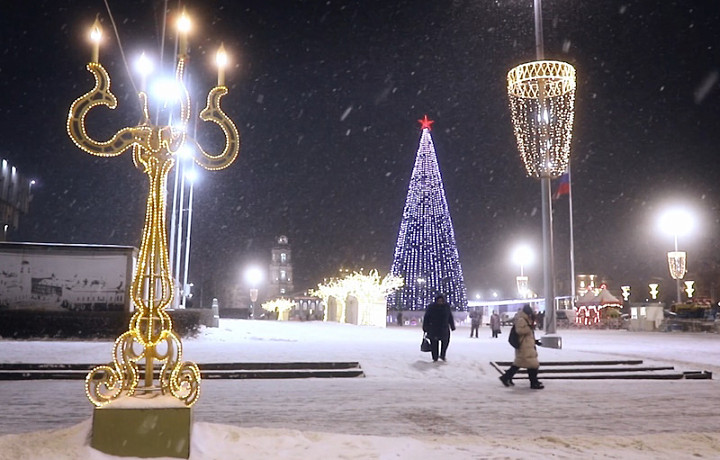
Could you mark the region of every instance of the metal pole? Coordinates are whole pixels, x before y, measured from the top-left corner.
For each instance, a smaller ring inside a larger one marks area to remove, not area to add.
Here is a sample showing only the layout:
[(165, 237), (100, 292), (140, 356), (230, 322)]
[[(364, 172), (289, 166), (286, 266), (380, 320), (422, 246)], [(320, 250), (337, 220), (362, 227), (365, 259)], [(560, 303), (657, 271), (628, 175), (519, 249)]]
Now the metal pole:
[[(677, 302), (678, 304), (681, 303), (681, 283), (680, 278), (676, 278), (676, 282)], [(677, 235), (675, 232), (674, 237), (674, 246), (675, 252), (678, 252), (678, 244)]]
[(573, 307), (575, 304), (576, 288), (574, 250), (574, 237), (573, 214), (572, 189), (571, 170), (571, 164), (568, 163), (567, 173), (568, 175), (568, 196), (569, 208), (570, 252), (571, 285), (571, 296), (573, 303)]
[(542, 4), (541, 0), (534, 0), (534, 11), (535, 25), (536, 47), (536, 56), (537, 60), (544, 60), (544, 43), (543, 39), (542, 16)]
[(189, 265), (190, 249), (190, 240), (192, 224), (192, 210), (193, 198), (194, 180), (191, 180), (188, 200), (189, 204), (188, 211), (187, 228), (185, 250), (183, 285), (183, 293), (182, 308), (185, 308), (186, 304), (187, 293), (185, 290), (187, 286)]
[[(181, 173), (181, 180), (179, 200), (178, 218), (177, 225), (178, 223), (177, 240), (175, 266), (173, 272), (173, 282), (179, 282), (180, 276), (180, 264), (182, 255), (181, 251), (183, 228), (183, 217), (184, 197), (185, 179), (184, 174)], [(178, 167), (182, 162), (182, 158), (179, 162)]]
[(544, 282), (545, 304), (545, 326), (547, 334), (556, 334), (556, 319), (554, 297), (554, 259), (552, 223), (551, 182), (549, 175), (541, 178), (542, 196), (543, 239), (543, 260)]
[(169, 260), (170, 268), (174, 267), (175, 251), (174, 252), (177, 221), (177, 209), (178, 177), (180, 165), (179, 156), (176, 160), (176, 164), (174, 173), (175, 175), (174, 179), (172, 211), (171, 215), (170, 234)]
[[(551, 177), (550, 172), (544, 171), (541, 178), (542, 200), (543, 235), (543, 259), (545, 306), (545, 330), (547, 335), (556, 334), (556, 311), (554, 289), (554, 260), (552, 216)], [(542, 19), (542, 0), (534, 0), (534, 10), (536, 45), (536, 60), (544, 60), (544, 49)], [(538, 106), (540, 123), (543, 123), (544, 103), (544, 82), (540, 82)], [(541, 146), (546, 145), (547, 133), (547, 127), (540, 130), (541, 140)], [(548, 340), (547, 345), (560, 347), (562, 342), (555, 343)], [(543, 158), (543, 169), (547, 167), (547, 158)]]

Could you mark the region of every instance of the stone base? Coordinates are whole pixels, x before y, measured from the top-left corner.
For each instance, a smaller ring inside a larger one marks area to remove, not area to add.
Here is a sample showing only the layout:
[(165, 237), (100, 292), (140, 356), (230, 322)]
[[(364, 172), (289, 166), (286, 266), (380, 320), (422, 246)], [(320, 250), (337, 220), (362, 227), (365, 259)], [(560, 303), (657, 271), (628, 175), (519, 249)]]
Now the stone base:
[(91, 447), (107, 454), (122, 457), (131, 457), (150, 458), (163, 457), (188, 458), (190, 451), (190, 436), (192, 424), (192, 413), (190, 407), (128, 408), (114, 408), (107, 406), (102, 408), (95, 408), (93, 415)]
[(541, 337), (541, 343), (543, 347), (561, 349), (562, 347), (562, 340), (561, 336), (548, 334)]

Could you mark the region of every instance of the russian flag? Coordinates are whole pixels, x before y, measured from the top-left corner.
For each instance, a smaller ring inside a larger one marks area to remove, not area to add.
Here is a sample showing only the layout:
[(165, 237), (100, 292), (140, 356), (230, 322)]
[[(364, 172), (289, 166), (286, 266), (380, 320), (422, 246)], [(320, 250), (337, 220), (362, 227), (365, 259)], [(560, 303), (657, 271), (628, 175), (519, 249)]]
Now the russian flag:
[(552, 198), (556, 200), (565, 195), (569, 195), (570, 189), (569, 176), (567, 172), (560, 176), (557, 182), (557, 187), (555, 192)]

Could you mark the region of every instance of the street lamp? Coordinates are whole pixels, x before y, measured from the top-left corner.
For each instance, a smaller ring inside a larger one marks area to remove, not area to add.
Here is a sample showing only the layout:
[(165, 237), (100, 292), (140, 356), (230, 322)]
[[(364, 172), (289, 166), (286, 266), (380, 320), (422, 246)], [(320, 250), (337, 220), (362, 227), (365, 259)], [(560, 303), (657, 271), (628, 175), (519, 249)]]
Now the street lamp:
[(528, 277), (524, 275), (524, 266), (531, 264), (534, 260), (534, 254), (530, 247), (526, 245), (521, 245), (516, 247), (512, 255), (513, 262), (520, 266), (520, 275), (516, 277), (516, 280), (518, 292), (521, 298), (526, 298), (528, 294)]
[[(177, 294), (177, 288), (172, 277), (166, 233), (167, 187), (167, 176), (176, 164), (178, 153), (186, 143), (193, 144), (194, 162), (208, 170), (224, 169), (233, 163), (239, 153), (240, 137), (236, 127), (220, 106), (221, 98), (229, 92), (225, 85), (214, 86), (209, 92), (206, 107), (198, 114), (201, 120), (217, 124), (223, 132), (226, 140), (223, 150), (218, 154), (208, 154), (186, 131), (172, 124), (162, 125), (150, 121), (149, 98), (143, 87), (138, 94), (141, 111), (138, 125), (121, 128), (110, 139), (103, 141), (94, 140), (88, 132), (85, 121), (89, 112), (97, 106), (103, 105), (110, 109), (117, 108), (117, 97), (111, 92), (109, 74), (99, 61), (99, 44), (103, 33), (97, 20), (93, 26), (93, 54), (86, 68), (94, 77), (94, 87), (71, 104), (67, 120), (67, 133), (77, 147), (89, 154), (102, 157), (114, 157), (130, 150), (135, 165), (147, 175), (149, 183), (145, 219), (139, 253), (130, 291), (134, 312), (127, 331), (116, 340), (113, 355), (113, 365), (96, 366), (86, 377), (85, 390), (90, 401), (99, 408), (123, 396), (136, 396), (171, 395), (191, 407), (199, 396), (201, 377), (196, 363), (182, 361), (182, 346), (180, 338), (173, 330), (171, 316), (165, 311)], [(191, 109), (190, 96), (184, 82), (187, 63), (187, 29), (182, 29), (180, 35), (180, 52), (177, 57), (175, 72), (176, 87), (179, 91), (179, 119), (184, 127), (188, 125)], [(140, 382), (140, 363), (144, 364), (144, 382)], [(156, 386), (154, 372), (161, 368)]]
[(551, 180), (560, 176), (568, 170), (574, 115), (574, 105), (576, 85), (576, 73), (573, 66), (565, 62), (544, 60), (541, 0), (534, 0), (536, 50), (537, 60), (516, 66), (507, 73), (507, 89), (517, 146), (528, 176), (540, 179), (541, 184), (543, 235), (543, 270), (546, 317), (546, 335), (541, 339), (544, 346), (561, 348), (562, 342), (560, 337), (556, 336), (556, 314), (555, 309), (551, 185)]
[[(415, 296), (415, 302), (414, 308), (421, 308), (425, 306), (426, 302), (426, 292), (425, 288), (426, 284), (426, 279), (421, 277), (416, 279), (418, 287), (418, 295)], [(418, 302), (418, 298), (421, 300)]]
[(183, 298), (182, 308), (186, 308), (186, 300), (192, 295), (191, 292), (192, 283), (188, 284), (190, 249), (192, 224), (193, 204), (193, 197), (194, 185), (198, 175), (193, 163), (193, 165), (190, 170), (185, 173), (184, 176), (190, 184), (187, 214), (187, 226), (185, 246), (183, 281), (183, 285), (185, 294)]
[(250, 309), (250, 317), (254, 319), (254, 311), (255, 303), (258, 298), (258, 285), (262, 282), (263, 278), (263, 272), (259, 268), (255, 267), (249, 267), (245, 272), (245, 280), (249, 288), (250, 302), (251, 300)]
[(672, 278), (676, 280), (677, 303), (681, 303), (681, 281), (685, 276), (687, 269), (687, 256), (686, 252), (678, 250), (678, 236), (684, 236), (690, 233), (694, 226), (694, 219), (692, 214), (685, 208), (676, 207), (669, 209), (662, 214), (659, 219), (659, 225), (662, 231), (673, 236), (674, 244), (674, 251), (667, 252), (669, 270)]

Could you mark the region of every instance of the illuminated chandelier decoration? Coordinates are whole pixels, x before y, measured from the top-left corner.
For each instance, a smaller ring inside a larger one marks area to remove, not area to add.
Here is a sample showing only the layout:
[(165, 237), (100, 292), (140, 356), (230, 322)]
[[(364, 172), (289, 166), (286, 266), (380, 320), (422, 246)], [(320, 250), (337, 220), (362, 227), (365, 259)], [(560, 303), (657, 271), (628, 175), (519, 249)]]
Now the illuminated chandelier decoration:
[[(141, 245), (130, 294), (135, 311), (130, 321), (128, 331), (119, 336), (114, 343), (112, 364), (96, 367), (86, 376), (85, 385), (87, 397), (97, 407), (105, 405), (121, 396), (170, 394), (190, 407), (199, 398), (201, 375), (196, 363), (182, 361), (182, 342), (173, 330), (171, 318), (165, 310), (171, 303), (175, 294), (175, 287), (170, 274), (166, 227), (167, 177), (174, 165), (179, 152), (188, 141), (194, 145), (194, 161), (205, 169), (218, 170), (229, 166), (237, 157), (240, 147), (240, 138), (237, 128), (220, 107), (220, 100), (228, 92), (221, 67), (218, 76), (218, 85), (209, 91), (206, 108), (199, 113), (200, 120), (216, 123), (222, 130), (226, 140), (224, 150), (218, 155), (207, 154), (186, 132), (190, 118), (190, 96), (184, 84), (184, 74), (188, 58), (186, 29), (180, 31), (180, 44), (175, 80), (180, 90), (180, 121), (172, 126), (157, 126), (150, 121), (147, 94), (141, 90), (139, 95), (142, 111), (141, 121), (137, 126), (122, 128), (107, 141), (95, 141), (86, 131), (85, 120), (89, 111), (97, 106), (103, 105), (111, 109), (117, 108), (117, 100), (110, 89), (110, 77), (97, 58), (101, 31), (96, 20), (91, 36), (94, 43), (93, 58), (86, 68), (94, 75), (95, 87), (72, 103), (67, 120), (67, 132), (75, 144), (82, 150), (90, 154), (103, 157), (115, 157), (132, 148), (133, 163), (149, 177), (149, 189)], [(140, 361), (144, 362), (144, 383), (140, 383)], [(158, 386), (153, 379), (157, 361), (159, 369)], [(178, 24), (189, 24), (189, 19), (183, 14)]]
[(546, 177), (557, 178), (567, 170), (572, 136), (576, 82), (575, 68), (564, 62), (543, 60), (522, 64), (510, 70), (507, 76), (507, 87), (514, 130), (518, 148), (528, 176), (537, 178)]
[(624, 285), (622, 286), (621, 287), (623, 300), (627, 302), (629, 299), (630, 295), (630, 291), (631, 287), (628, 285)]
[(444, 293), (448, 303), (461, 309), (467, 308), (467, 294), (451, 219), (431, 133), (431, 127), (434, 122), (426, 117), (420, 120), (422, 132), (408, 189), (390, 273), (404, 280), (404, 285), (388, 296), (387, 301), (388, 308), (417, 310), (422, 309), (432, 302), (436, 294)]
[(528, 294), (529, 289), (528, 284), (529, 281), (528, 276), (522, 276), (522, 275), (516, 277), (516, 281), (518, 292), (521, 297), (522, 298), (526, 298)]
[(648, 285), (650, 290), (650, 295), (653, 300), (656, 300), (659, 293), (658, 289), (659, 285), (658, 283), (651, 283)]
[(692, 298), (694, 291), (695, 293), (694, 285), (694, 281), (685, 281), (684, 283), (686, 287), (685, 286), (685, 291), (689, 299)]
[(669, 270), (672, 278), (678, 280), (683, 279), (686, 273), (687, 261), (686, 252), (682, 251), (671, 251), (667, 253)]

